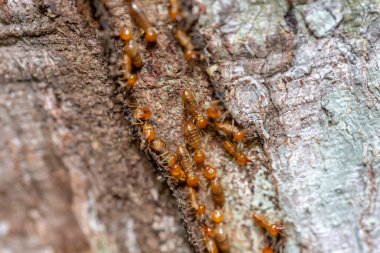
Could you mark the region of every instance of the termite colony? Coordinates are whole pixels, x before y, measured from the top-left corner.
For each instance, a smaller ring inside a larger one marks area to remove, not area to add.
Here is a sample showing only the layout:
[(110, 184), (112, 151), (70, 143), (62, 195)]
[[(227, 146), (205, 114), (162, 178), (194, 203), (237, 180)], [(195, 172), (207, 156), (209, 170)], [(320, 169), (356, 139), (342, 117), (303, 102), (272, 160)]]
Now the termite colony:
[[(218, 175), (218, 170), (209, 159), (205, 150), (205, 142), (202, 133), (211, 130), (223, 136), (224, 140), (221, 144), (228, 156), (232, 158), (240, 167), (252, 162), (242, 148), (242, 144), (249, 139), (247, 132), (236, 126), (228, 113), (220, 102), (211, 102), (206, 109), (197, 101), (195, 93), (189, 89), (182, 89), (180, 93), (184, 113), (183, 124), (183, 134), (185, 142), (176, 143), (175, 149), (156, 132), (152, 119), (152, 109), (145, 105), (137, 105), (131, 112), (127, 107), (126, 114), (131, 123), (132, 127), (139, 139), (144, 150), (154, 158), (162, 175), (166, 178), (169, 185), (175, 185), (177, 191), (187, 194), (186, 205), (189, 209), (184, 211), (190, 214), (199, 229), (198, 233), (202, 235), (200, 242), (206, 252), (212, 253), (219, 252), (230, 252), (231, 248), (224, 215), (226, 199), (222, 183)], [(143, 60), (130, 27), (122, 26), (120, 30), (120, 38), (124, 43), (123, 68), (123, 81), (132, 93), (138, 79), (136, 70), (143, 66)], [(189, 61), (196, 60), (202, 60), (202, 56), (195, 48), (190, 37), (180, 25), (181, 15), (181, 9), (180, 0), (169, 0), (168, 9), (170, 19), (176, 22), (175, 37), (183, 49), (185, 59)], [(128, 7), (130, 15), (139, 28), (143, 29), (146, 43), (156, 43), (158, 36), (148, 19), (141, 4), (136, 0), (127, 0)], [(253, 220), (266, 231), (268, 241), (267, 246), (263, 249), (263, 253), (279, 251), (279, 243), (284, 237), (284, 227), (280, 224), (271, 224), (261, 215), (254, 213)], [(205, 196), (202, 200), (200, 196)]]

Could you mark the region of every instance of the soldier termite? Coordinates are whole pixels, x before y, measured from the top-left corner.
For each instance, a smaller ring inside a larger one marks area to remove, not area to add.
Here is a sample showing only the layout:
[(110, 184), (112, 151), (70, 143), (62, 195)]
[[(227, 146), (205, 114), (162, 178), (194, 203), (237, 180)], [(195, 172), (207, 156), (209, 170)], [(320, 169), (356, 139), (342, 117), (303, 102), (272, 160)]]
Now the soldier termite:
[(141, 5), (135, 0), (127, 0), (131, 16), (139, 27), (143, 29), (145, 33), (145, 40), (148, 42), (153, 43), (157, 41), (157, 35), (153, 27), (150, 23)]
[(225, 150), (231, 155), (235, 158), (236, 162), (240, 165), (245, 165), (249, 162), (251, 162), (252, 161), (248, 159), (247, 155), (240, 151), (238, 149), (232, 142), (226, 140), (223, 145)]
[(197, 187), (199, 182), (198, 176), (194, 173), (192, 161), (191, 157), (185, 145), (181, 144), (177, 146), (177, 154), (180, 159), (180, 162), (181, 166), (185, 172), (187, 177), (186, 183), (191, 187)]

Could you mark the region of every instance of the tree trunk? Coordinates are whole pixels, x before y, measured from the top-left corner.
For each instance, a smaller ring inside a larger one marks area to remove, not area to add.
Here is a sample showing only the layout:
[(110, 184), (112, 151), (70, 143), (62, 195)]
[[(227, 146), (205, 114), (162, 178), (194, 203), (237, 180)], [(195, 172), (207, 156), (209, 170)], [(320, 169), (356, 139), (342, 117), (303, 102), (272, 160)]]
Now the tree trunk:
[[(180, 24), (186, 28), (197, 48), (203, 50), (204, 62), (187, 62), (174, 36), (174, 23), (168, 19), (167, 1), (140, 1), (159, 35), (157, 46), (146, 45), (141, 33), (131, 18), (124, 0), (93, 1), (38, 0), (0, 1), (0, 141), (3, 148), (0, 152), (0, 252), (204, 252), (204, 246), (198, 222), (189, 210), (186, 187), (174, 184), (160, 162), (141, 137), (140, 126), (131, 124), (130, 117), (125, 118), (123, 110), (132, 111), (135, 105), (149, 105), (154, 113), (152, 121), (158, 136), (174, 146), (182, 142), (183, 110), (179, 91), (187, 88), (196, 92), (197, 100), (205, 105), (218, 98), (231, 114), (236, 124), (247, 131), (250, 136), (259, 136), (260, 142), (250, 141), (243, 147), (253, 161), (247, 166), (238, 166), (222, 149), (223, 138), (210, 128), (204, 132), (205, 149), (208, 160), (217, 166), (226, 193), (225, 220), (232, 252), (259, 252), (272, 240), (252, 219), (252, 213), (264, 214), (272, 222), (282, 221), (286, 226), (286, 236), (275, 242), (276, 252), (380, 252), (379, 176), (380, 170), (379, 72), (380, 26), (380, 1), (244, 1), (224, 0), (182, 1), (183, 19)], [(124, 25), (133, 27), (144, 62), (135, 90), (126, 91), (122, 77), (123, 44), (118, 37), (118, 28)], [(207, 184), (203, 183), (198, 192), (200, 199), (212, 208)]]

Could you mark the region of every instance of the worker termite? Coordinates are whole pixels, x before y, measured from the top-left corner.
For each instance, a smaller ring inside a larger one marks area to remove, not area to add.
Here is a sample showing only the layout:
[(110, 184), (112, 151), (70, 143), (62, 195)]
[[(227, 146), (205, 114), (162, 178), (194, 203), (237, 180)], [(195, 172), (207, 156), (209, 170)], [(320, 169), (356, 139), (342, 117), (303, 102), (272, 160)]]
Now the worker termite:
[(150, 144), (151, 149), (155, 151), (160, 154), (163, 154), (169, 152), (169, 146), (166, 142), (161, 139), (157, 138)]
[(133, 113), (133, 118), (140, 120), (149, 120), (151, 118), (152, 114), (152, 112), (149, 107), (144, 106), (140, 106), (136, 108)]
[(246, 131), (242, 130), (241, 130), (232, 124), (227, 122), (215, 122), (214, 125), (216, 129), (225, 133), (225, 134), (233, 136), (233, 139), (236, 141), (244, 141), (246, 138)]
[(177, 154), (180, 159), (180, 163), (186, 174), (187, 178), (186, 183), (191, 187), (197, 187), (199, 182), (198, 176), (194, 173), (193, 168), (192, 160), (190, 155), (185, 145), (183, 144), (181, 144), (177, 146)]
[(180, 16), (180, 5), (179, 0), (169, 0), (169, 14), (170, 18), (174, 21), (178, 20)]
[(205, 160), (205, 153), (202, 149), (202, 142), (200, 133), (196, 126), (191, 122), (190, 121), (186, 121), (184, 125), (184, 135), (186, 139), (188, 144), (195, 150), (194, 155), (194, 161), (198, 164), (203, 164)]
[(195, 120), (197, 128), (203, 129), (203, 128), (207, 127), (208, 123), (208, 118), (201, 109), (198, 104), (195, 98), (194, 92), (190, 90), (183, 90), (181, 94), (183, 103), (185, 108), (188, 110)]
[(196, 212), (199, 208), (198, 198), (197, 195), (196, 190), (192, 187), (188, 187), (188, 194), (189, 198), (190, 206), (193, 210), (194, 211)]
[(191, 41), (191, 39), (183, 30), (179, 29), (177, 29), (175, 36), (179, 43), (184, 49), (184, 54), (186, 59), (189, 60), (195, 60), (197, 57), (196, 50), (195, 52), (194, 47)]
[(149, 21), (142, 7), (137, 1), (129, 0), (128, 0), (128, 4), (131, 16), (139, 27), (143, 29), (145, 33), (145, 39), (148, 43), (149, 42), (153, 43), (157, 41), (157, 35)]
[(146, 122), (143, 126), (142, 131), (143, 136), (146, 140), (150, 142), (154, 140), (155, 136), (155, 132), (154, 128), (150, 123)]
[(166, 142), (159, 138), (155, 138), (150, 144), (150, 147), (151, 149), (159, 154), (159, 157), (162, 157), (162, 161), (169, 167), (171, 167), (173, 166), (177, 163), (177, 159), (175, 154), (170, 151), (169, 146)]
[(210, 187), (214, 204), (218, 207), (223, 207), (225, 200), (224, 191), (222, 186), (219, 180), (215, 179), (210, 181)]
[(230, 245), (228, 236), (227, 232), (226, 232), (223, 224), (221, 223), (219, 223), (215, 228), (215, 233), (214, 238), (219, 249), (222, 253), (226, 253), (230, 251)]
[(254, 221), (261, 227), (265, 229), (267, 231), (273, 236), (276, 236), (281, 233), (286, 229), (283, 225), (277, 224), (272, 224), (268, 222), (266, 218), (262, 215), (257, 213), (254, 213), (253, 216)]
[(124, 52), (132, 59), (132, 63), (136, 68), (140, 68), (142, 65), (142, 58), (137, 45), (133, 40), (130, 40), (125, 43)]
[(132, 59), (129, 55), (125, 54), (124, 57), (124, 79), (127, 80), (128, 87), (131, 89), (134, 88), (135, 85), (137, 81), (137, 76), (138, 75), (130, 73), (132, 72)]
[(207, 236), (204, 236), (204, 241), (206, 248), (206, 249), (208, 253), (217, 253), (219, 252), (215, 241), (211, 238)]
[(179, 164), (175, 164), (175, 165), (170, 167), (169, 169), (172, 176), (181, 182), (187, 181), (186, 180), (186, 176), (185, 172), (184, 172)]
[(231, 155), (235, 158), (236, 162), (240, 165), (245, 165), (249, 162), (251, 162), (252, 161), (248, 159), (247, 155), (240, 151), (238, 149), (232, 142), (226, 140), (223, 145), (225, 150)]

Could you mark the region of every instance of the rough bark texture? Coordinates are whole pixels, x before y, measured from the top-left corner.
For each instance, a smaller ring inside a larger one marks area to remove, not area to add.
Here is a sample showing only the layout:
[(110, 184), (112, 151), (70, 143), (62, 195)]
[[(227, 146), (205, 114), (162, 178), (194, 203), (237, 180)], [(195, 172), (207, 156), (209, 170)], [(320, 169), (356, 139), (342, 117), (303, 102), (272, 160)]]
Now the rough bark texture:
[[(139, 104), (150, 105), (154, 113), (152, 120), (158, 135), (174, 145), (183, 140), (182, 130), (183, 116), (179, 92), (184, 88), (194, 89), (199, 101), (206, 104), (215, 99), (221, 99), (239, 125), (252, 134), (259, 133), (264, 145), (252, 141), (244, 147), (255, 163), (241, 168), (222, 151), (221, 139), (211, 130), (205, 132), (206, 150), (209, 158), (217, 167), (226, 191), (227, 203), (224, 209), (233, 252), (260, 252), (267, 240), (263, 232), (251, 219), (252, 212), (264, 213), (272, 222), (283, 220), (288, 228), (284, 252), (380, 252), (379, 176), (380, 126), (379, 116), (380, 82), (379, 66), (380, 32), (379, 1), (294, 1), (294, 7), (291, 1), (194, 1), (194, 8), (186, 8), (184, 13), (192, 13), (185, 20), (196, 45), (202, 48), (207, 60), (203, 63), (187, 63), (174, 37), (172, 22), (167, 19), (167, 1), (141, 1), (159, 34), (158, 45), (147, 47), (140, 35), (138, 41), (144, 60), (138, 85), (131, 93), (121, 88), (122, 43), (117, 36), (120, 25), (131, 25), (137, 35), (139, 31), (131, 21), (125, 1), (77, 1), (23, 0), (19, 1), (0, 1), (0, 141), (2, 149), (0, 153), (0, 251), (23, 252), (191, 252), (187, 235), (198, 253), (203, 247), (198, 225), (189, 211), (184, 187), (163, 183), (166, 174), (153, 161), (145, 145), (123, 115), (123, 107)], [(210, 208), (207, 187), (205, 183), (198, 193)], [(179, 217), (185, 218), (187, 237)], [(194, 27), (192, 17), (201, 14)], [(137, 145), (131, 142), (131, 137), (137, 137)]]

